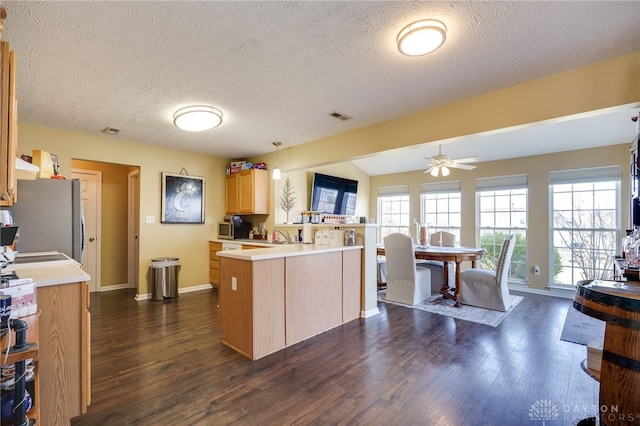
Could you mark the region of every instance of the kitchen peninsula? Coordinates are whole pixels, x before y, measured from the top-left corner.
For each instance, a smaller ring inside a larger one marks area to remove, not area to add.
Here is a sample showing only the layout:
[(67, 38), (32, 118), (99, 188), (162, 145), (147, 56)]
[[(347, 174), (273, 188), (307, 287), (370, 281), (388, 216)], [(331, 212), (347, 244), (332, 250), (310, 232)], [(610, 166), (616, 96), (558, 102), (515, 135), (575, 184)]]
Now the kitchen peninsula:
[(220, 282), (219, 289), (220, 311), (220, 326), (223, 343), (250, 358), (255, 360), (350, 321), (359, 317), (361, 302), (361, 278), (362, 246), (332, 246), (290, 244), (261, 249), (222, 251), (217, 253), (220, 260)]
[(76, 262), (65, 255), (57, 252), (21, 253), (13, 263), (7, 266), (6, 271), (14, 271), (19, 278), (30, 278), (35, 282), (36, 302), (38, 306), (39, 347), (36, 363), (36, 372), (39, 384), (38, 401), (40, 416), (38, 424), (47, 425), (60, 425), (69, 424), (70, 419), (84, 413), (90, 402), (90, 355), (91, 351), (90, 338), (89, 289), (90, 276), (84, 272)]

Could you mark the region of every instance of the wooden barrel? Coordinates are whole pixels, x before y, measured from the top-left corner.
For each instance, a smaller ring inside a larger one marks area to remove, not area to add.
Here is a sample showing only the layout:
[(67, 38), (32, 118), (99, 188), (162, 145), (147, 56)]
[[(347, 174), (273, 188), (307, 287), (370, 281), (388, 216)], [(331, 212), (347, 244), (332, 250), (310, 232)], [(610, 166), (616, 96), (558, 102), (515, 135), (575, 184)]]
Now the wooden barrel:
[(600, 375), (600, 385), (599, 404), (601, 424), (610, 426), (640, 424), (640, 282), (628, 282), (588, 280), (579, 282), (573, 304), (574, 308), (592, 317), (600, 319), (606, 322), (603, 356)]

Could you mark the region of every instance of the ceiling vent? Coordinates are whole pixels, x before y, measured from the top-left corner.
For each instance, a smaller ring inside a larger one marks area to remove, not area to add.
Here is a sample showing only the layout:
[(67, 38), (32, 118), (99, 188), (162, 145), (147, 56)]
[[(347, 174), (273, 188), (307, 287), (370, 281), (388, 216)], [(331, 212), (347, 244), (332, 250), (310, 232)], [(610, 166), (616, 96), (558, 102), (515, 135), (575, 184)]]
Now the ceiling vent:
[(118, 135), (121, 131), (122, 130), (110, 127), (106, 127), (102, 132), (108, 135)]
[(329, 115), (340, 120), (345, 121), (352, 119), (353, 117), (337, 112), (333, 112), (329, 114)]

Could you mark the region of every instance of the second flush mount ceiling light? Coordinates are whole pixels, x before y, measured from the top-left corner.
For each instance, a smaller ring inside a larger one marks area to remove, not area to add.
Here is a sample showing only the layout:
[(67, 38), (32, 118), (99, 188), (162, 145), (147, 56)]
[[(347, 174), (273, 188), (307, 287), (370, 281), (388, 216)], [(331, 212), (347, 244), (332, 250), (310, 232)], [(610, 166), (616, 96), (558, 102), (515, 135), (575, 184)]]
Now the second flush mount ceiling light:
[(221, 125), (223, 115), (221, 111), (214, 107), (203, 105), (196, 105), (182, 108), (175, 112), (173, 118), (174, 125), (179, 128), (186, 131), (197, 132), (211, 129)]
[(441, 47), (446, 39), (446, 26), (441, 22), (437, 20), (421, 20), (412, 23), (403, 28), (397, 36), (397, 43), (399, 51), (403, 54), (409, 56), (418, 56), (425, 55), (434, 51)]

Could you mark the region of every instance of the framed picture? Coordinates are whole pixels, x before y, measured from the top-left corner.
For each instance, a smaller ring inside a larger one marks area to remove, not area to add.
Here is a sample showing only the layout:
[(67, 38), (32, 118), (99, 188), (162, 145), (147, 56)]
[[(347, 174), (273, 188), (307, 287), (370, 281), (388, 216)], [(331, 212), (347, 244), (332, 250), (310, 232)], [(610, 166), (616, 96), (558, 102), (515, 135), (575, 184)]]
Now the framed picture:
[(201, 177), (192, 176), (162, 172), (162, 192), (161, 197), (162, 205), (161, 209), (162, 223), (169, 223), (204, 224), (204, 205), (205, 179)]

